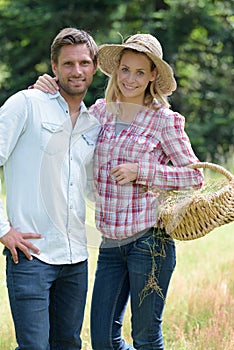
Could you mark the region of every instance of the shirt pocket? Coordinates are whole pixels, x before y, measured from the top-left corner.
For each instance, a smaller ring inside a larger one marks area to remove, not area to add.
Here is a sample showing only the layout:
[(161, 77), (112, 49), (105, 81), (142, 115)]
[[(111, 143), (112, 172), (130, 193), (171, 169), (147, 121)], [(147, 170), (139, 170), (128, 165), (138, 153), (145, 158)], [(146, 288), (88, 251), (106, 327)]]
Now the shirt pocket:
[(78, 142), (80, 142), (79, 147), (79, 151), (80, 157), (86, 165), (90, 160), (92, 160), (97, 141), (98, 136), (100, 131), (100, 126), (96, 126), (98, 127), (95, 127), (90, 130), (84, 131), (81, 135), (81, 139), (80, 136)]
[(40, 146), (41, 150), (48, 154), (53, 155), (57, 153), (62, 151), (66, 151), (67, 141), (64, 145), (64, 138), (65, 136), (63, 132), (64, 128), (63, 125), (59, 124), (52, 123), (46, 122), (42, 122), (41, 125)]
[(96, 145), (96, 139), (90, 135), (85, 133), (83, 133), (82, 136), (82, 143), (81, 147), (82, 151), (80, 156), (85, 164), (89, 163), (92, 159), (94, 154), (94, 150)]
[(85, 140), (87, 145), (90, 146), (95, 146), (96, 142), (96, 140), (94, 138), (87, 134), (82, 134), (82, 138)]
[(72, 154), (80, 165), (86, 165), (93, 159), (94, 151), (96, 144), (97, 134), (96, 136), (89, 132), (85, 132), (81, 134), (77, 133), (73, 138), (72, 142), (71, 147)]
[(159, 146), (160, 142), (158, 140), (151, 138), (153, 137), (148, 137), (144, 135), (135, 134), (131, 134), (130, 136), (129, 134), (128, 140), (126, 144), (127, 155), (133, 159), (140, 159), (147, 155), (148, 155), (152, 152), (155, 152), (156, 150)]

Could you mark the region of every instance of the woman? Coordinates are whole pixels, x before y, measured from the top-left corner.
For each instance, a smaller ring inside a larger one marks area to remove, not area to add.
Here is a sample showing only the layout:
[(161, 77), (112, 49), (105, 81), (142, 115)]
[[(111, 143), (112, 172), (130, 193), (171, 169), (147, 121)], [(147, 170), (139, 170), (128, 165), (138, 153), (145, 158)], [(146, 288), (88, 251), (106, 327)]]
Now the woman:
[[(204, 179), (201, 170), (192, 170), (185, 166), (198, 161), (193, 151), (189, 140), (184, 130), (184, 117), (170, 109), (166, 98), (177, 88), (171, 67), (162, 59), (162, 49), (158, 40), (150, 34), (135, 34), (120, 45), (102, 45), (99, 49), (99, 68), (110, 78), (105, 95), (105, 99), (100, 99), (90, 108), (90, 112), (101, 121), (102, 127), (96, 147), (94, 162), (94, 174), (96, 198), (96, 224), (103, 237), (100, 247), (92, 300), (91, 315), (91, 330), (92, 346), (94, 350), (110, 350), (142, 349), (147, 350), (164, 349), (162, 330), (162, 316), (169, 284), (176, 262), (174, 241), (165, 232), (154, 227), (157, 220), (157, 215), (160, 202), (160, 194), (163, 190), (200, 188)], [(126, 344), (121, 335), (122, 322), (129, 296), (131, 304), (133, 346)], [(36, 86), (40, 88), (40, 80), (44, 85), (48, 80), (41, 78)]]

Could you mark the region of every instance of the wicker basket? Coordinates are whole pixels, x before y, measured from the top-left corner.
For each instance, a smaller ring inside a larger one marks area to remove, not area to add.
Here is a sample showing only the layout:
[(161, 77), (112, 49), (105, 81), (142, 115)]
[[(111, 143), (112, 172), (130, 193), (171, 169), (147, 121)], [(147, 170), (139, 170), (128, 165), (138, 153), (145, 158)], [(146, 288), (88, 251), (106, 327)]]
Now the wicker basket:
[(177, 194), (170, 194), (160, 209), (157, 227), (165, 229), (168, 234), (175, 239), (180, 240), (193, 240), (204, 236), (215, 228), (234, 221), (234, 176), (224, 168), (218, 165), (211, 163), (206, 162), (202, 163), (197, 163), (189, 165), (190, 168), (208, 168), (217, 171), (226, 177), (228, 180), (221, 188), (216, 191), (206, 193), (201, 190), (194, 191), (191, 195), (180, 196), (178, 190)]

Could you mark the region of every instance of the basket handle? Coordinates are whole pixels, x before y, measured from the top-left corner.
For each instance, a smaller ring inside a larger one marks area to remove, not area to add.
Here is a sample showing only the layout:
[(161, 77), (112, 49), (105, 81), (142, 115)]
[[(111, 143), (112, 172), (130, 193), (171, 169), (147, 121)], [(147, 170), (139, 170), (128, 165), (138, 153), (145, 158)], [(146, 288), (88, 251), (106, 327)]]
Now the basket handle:
[(207, 162), (197, 162), (199, 163), (194, 163), (187, 166), (188, 167), (193, 169), (200, 168), (208, 168), (212, 170), (214, 170), (218, 172), (227, 177), (227, 179), (231, 181), (234, 180), (234, 175), (232, 173), (221, 166), (213, 163)]

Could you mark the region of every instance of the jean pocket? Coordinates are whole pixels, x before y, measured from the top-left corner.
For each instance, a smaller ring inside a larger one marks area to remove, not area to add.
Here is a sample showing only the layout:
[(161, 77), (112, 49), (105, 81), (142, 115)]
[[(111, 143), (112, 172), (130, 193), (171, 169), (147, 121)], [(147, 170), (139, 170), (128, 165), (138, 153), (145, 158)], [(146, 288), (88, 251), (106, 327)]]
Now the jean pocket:
[(134, 248), (139, 251), (143, 251), (142, 252), (151, 254), (152, 250), (153, 245), (154, 247), (155, 241), (155, 236), (153, 232), (153, 230), (150, 230), (141, 237), (136, 240), (134, 244)]
[(171, 249), (173, 250), (175, 246), (174, 241), (172, 238), (167, 235), (163, 234), (160, 234), (157, 230), (151, 229), (143, 236), (138, 239), (134, 244), (136, 249), (145, 253), (147, 253), (147, 252), (152, 256), (166, 256), (166, 251), (170, 251)]

